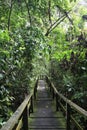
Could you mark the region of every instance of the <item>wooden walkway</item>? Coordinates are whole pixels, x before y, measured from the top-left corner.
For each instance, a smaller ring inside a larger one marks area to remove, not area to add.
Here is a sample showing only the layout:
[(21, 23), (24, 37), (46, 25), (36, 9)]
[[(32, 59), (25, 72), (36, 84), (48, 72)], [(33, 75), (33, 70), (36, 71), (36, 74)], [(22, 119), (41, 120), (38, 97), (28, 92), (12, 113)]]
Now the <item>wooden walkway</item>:
[(55, 102), (50, 94), (46, 84), (45, 81), (41, 80), (39, 80), (37, 91), (37, 97), (35, 102), (34, 103), (34, 113), (30, 114), (29, 121), (29, 130), (44, 130), (42, 129), (47, 130), (66, 130), (66, 128), (64, 118), (61, 112), (56, 112)]
[[(60, 93), (58, 91), (55, 87), (53, 83), (51, 83), (50, 79), (47, 77), (43, 77), (43, 79), (45, 78), (46, 82), (46, 84), (44, 80), (37, 80), (34, 86), (34, 87), (33, 91), (29, 94), (17, 109), (9, 119), (2, 127), (0, 130), (44, 130), (42, 129), (47, 130), (87, 130), (87, 111), (82, 108), (70, 100), (68, 99)], [(84, 122), (84, 126), (75, 119), (75, 113), (81, 116), (85, 119)], [(74, 113), (72, 113), (73, 111), (76, 112)], [(62, 114), (63, 112), (64, 116)], [(42, 79), (41, 76), (40, 78)], [(46, 86), (48, 85), (49, 87)], [(33, 112), (32, 114), (30, 113)], [(51, 94), (50, 92), (51, 90)], [(35, 99), (37, 100), (34, 100)]]

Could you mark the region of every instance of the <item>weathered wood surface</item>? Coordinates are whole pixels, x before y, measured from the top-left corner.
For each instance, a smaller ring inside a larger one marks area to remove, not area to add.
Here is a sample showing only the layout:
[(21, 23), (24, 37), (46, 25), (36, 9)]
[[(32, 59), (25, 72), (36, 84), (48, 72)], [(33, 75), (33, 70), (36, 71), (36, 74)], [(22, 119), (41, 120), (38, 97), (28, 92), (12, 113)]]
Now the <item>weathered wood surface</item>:
[(0, 130), (12, 130), (15, 126), (16, 125), (17, 125), (19, 120), (23, 114), (23, 113), (31, 98), (32, 94), (32, 93), (28, 96), (27, 96), (23, 103), (22, 103), (12, 116)]
[[(46, 128), (45, 126), (48, 126), (47, 123), (48, 124), (54, 122), (56, 122), (54, 118), (52, 114), (51, 116), (54, 119), (50, 121), (52, 122), (47, 121), (42, 115), (43, 115), (43, 109), (44, 108), (44, 109), (46, 116), (48, 115), (48, 117), (45, 117), (48, 118), (49, 118), (49, 111), (52, 110), (51, 107), (50, 100), (47, 96), (47, 99), (42, 100), (41, 97), (38, 97), (38, 101), (36, 97), (37, 86), (38, 82), (37, 81), (34, 89), (32, 93), (28, 96), (26, 98), (23, 102), (18, 108), (12, 116), (0, 130), (20, 130), (20, 129), (22, 125), (24, 130), (28, 130), (28, 118), (30, 108), (32, 113), (33, 111), (33, 99), (36, 99), (38, 102), (38, 111), (37, 115), (42, 116), (40, 117), (39, 118), (42, 118), (46, 120), (42, 120), (42, 124), (45, 123), (42, 128), (41, 129), (42, 130), (43, 127), (43, 129), (47, 129)], [(73, 110), (77, 111), (76, 112), (80, 114), (85, 118), (87, 119), (87, 111), (82, 108), (68, 99), (60, 93), (58, 91), (53, 84), (49, 79), (49, 78), (47, 79), (50, 89), (51, 94), (52, 92), (51, 98), (52, 98), (51, 100), (56, 98), (56, 110), (59, 111), (59, 108), (62, 108), (62, 110), (66, 115), (66, 120), (67, 118), (66, 122), (67, 130), (70, 130), (71, 121), (75, 124), (76, 128), (80, 130), (84, 130), (83, 129), (77, 121), (76, 121), (71, 112), (73, 108)], [(42, 96), (44, 95), (46, 96), (47, 95), (44, 82), (42, 79), (40, 83), (39, 81), (39, 85), (41, 90), (40, 89), (40, 94), (38, 94)], [(56, 124), (55, 129), (59, 130), (59, 125), (58, 123), (54, 123)], [(54, 130), (53, 126), (51, 125), (48, 125), (51, 126), (52, 127), (47, 128), (48, 129)], [(65, 102), (65, 103), (67, 107), (64, 106), (61, 101)], [(41, 119), (40, 119), (38, 123), (38, 120), (37, 120), (36, 124), (38, 124), (40, 123)], [(36, 127), (34, 127), (30, 128), (33, 129)], [(45, 100), (49, 99), (49, 101), (47, 101)], [(46, 108), (45, 109), (44, 107), (48, 107)], [(40, 130), (39, 126), (38, 129)], [(34, 96), (34, 98), (31, 97)], [(61, 130), (63, 129), (62, 127)], [(42, 109), (42, 105), (43, 107)], [(40, 109), (40, 112), (39, 111)], [(47, 112), (48, 110), (48, 113)], [(37, 126), (36, 128), (37, 129)], [(38, 119), (38, 117), (37, 118)]]
[(52, 96), (50, 92), (49, 94), (49, 90), (46, 88), (46, 84), (45, 81), (41, 80), (39, 80), (39, 82), (37, 90), (37, 97), (35, 103), (35, 109), (33, 114), (31, 114), (29, 118), (30, 118), (30, 122), (32, 120), (31, 124), (29, 121), (29, 130), (33, 130), (31, 129), (36, 130), (36, 129), (39, 130), (61, 130), (59, 129), (64, 130), (66, 130), (65, 120), (62, 114), (59, 113), (61, 112), (56, 112), (55, 100), (53, 100), (53, 94)]
[(21, 126), (22, 126), (24, 130), (28, 130), (28, 117), (30, 113), (28, 113), (32, 111), (33, 113), (33, 98), (31, 97), (34, 97), (35, 99), (37, 88), (38, 80), (37, 80), (34, 87), (32, 91), (25, 99), (15, 112), (13, 114), (8, 121), (7, 121), (5, 125), (4, 124), (0, 130), (20, 130)]
[(75, 109), (73, 110), (75, 110), (79, 113), (83, 115), (85, 117), (87, 117), (87, 111), (82, 108), (70, 100), (68, 99), (64, 96), (58, 92), (58, 91), (52, 83), (51, 82), (51, 86), (54, 90), (55, 94), (59, 94), (57, 95), (62, 99), (73, 108)]
[[(72, 112), (72, 108), (74, 110), (85, 118), (87, 119), (87, 111), (82, 108), (70, 100), (68, 99), (60, 93), (58, 91), (53, 84), (53, 82), (52, 84), (50, 80), (47, 76), (47, 81), (51, 90), (53, 94), (53, 96), (55, 92), (56, 100), (56, 105), (59, 105), (57, 106), (56, 107), (57, 111), (59, 107), (62, 108), (63, 112), (65, 113), (67, 118), (66, 117), (67, 121), (66, 119), (67, 124), (66, 122), (67, 126), (67, 130), (70, 130), (71, 122), (71, 121), (75, 124), (76, 128), (80, 130), (84, 130), (82, 127), (75, 119), (72, 115), (71, 110)], [(66, 107), (62, 105), (64, 104), (61, 103), (61, 101), (65, 102), (66, 106)], [(85, 128), (86, 126), (87, 124), (85, 124)]]

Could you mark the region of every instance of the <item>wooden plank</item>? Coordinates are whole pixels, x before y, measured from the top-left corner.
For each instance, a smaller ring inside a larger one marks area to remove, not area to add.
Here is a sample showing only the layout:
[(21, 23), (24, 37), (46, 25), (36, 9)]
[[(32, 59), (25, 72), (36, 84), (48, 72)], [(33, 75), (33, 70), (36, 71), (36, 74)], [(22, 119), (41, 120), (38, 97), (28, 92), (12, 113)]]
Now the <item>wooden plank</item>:
[(71, 118), (71, 120), (79, 130), (84, 130), (80, 125), (75, 119), (72, 115)]
[(53, 84), (52, 82), (51, 84), (52, 88), (54, 89), (55, 93), (57, 93), (59, 97), (65, 101), (67, 103), (75, 110), (79, 113), (83, 115), (85, 117), (87, 117), (87, 111), (82, 108), (70, 100), (68, 99), (64, 96), (58, 92), (58, 91)]
[(27, 105), (23, 112), (23, 130), (28, 130), (28, 108)]
[[(63, 101), (65, 101), (66, 104), (69, 106), (70, 110), (71, 108), (74, 109), (77, 112), (85, 117), (84, 118), (87, 118), (87, 111), (79, 106), (73, 102), (65, 97), (65, 96), (63, 96), (61, 93), (58, 92), (58, 90), (55, 87), (53, 83), (51, 83), (51, 81), (49, 80), (49, 78), (47, 79), (48, 83), (50, 83), (50, 86), (52, 89), (54, 89), (54, 93), (56, 93), (56, 95), (58, 95), (58, 97), (60, 97), (60, 99), (62, 99)], [(73, 122), (73, 121), (77, 129), (78, 128), (79, 130), (83, 130), (83, 128), (81, 126), (74, 118), (73, 116), (69, 114), (69, 116), (67, 117), (69, 119), (67, 120), (67, 130), (70, 129), (70, 125), (69, 125), (70, 124), (70, 120)], [(60, 103), (60, 105), (63, 110), (64, 111), (66, 112), (66, 110), (63, 105)], [(68, 113), (68, 110), (67, 110), (67, 113)], [(57, 101), (56, 101), (57, 102)], [(68, 127), (69, 126), (69, 127)]]
[(71, 121), (70, 123), (71, 118), (70, 117), (71, 113), (71, 109), (69, 104), (67, 104), (66, 113), (66, 129), (69, 130), (70, 130), (71, 126), (70, 128), (71, 125)]
[(60, 106), (62, 109), (64, 113), (66, 113), (66, 109), (61, 102), (59, 102)]
[(19, 121), (18, 126), (17, 124), (16, 130), (20, 130), (21, 129), (23, 124), (22, 119), (22, 117)]
[[(78, 130), (83, 130), (83, 129), (80, 125), (71, 114), (71, 121), (75, 124), (76, 128), (80, 129)], [(63, 111), (66, 112), (66, 110), (64, 106), (63, 106), (61, 102), (60, 105)]]
[(59, 105), (58, 96), (56, 93), (56, 111), (60, 110), (59, 109)]
[(75, 110), (79, 113), (83, 115), (85, 117), (87, 117), (87, 111), (82, 108), (76, 104), (69, 100), (67, 102), (73, 109), (74, 107), (74, 111)]

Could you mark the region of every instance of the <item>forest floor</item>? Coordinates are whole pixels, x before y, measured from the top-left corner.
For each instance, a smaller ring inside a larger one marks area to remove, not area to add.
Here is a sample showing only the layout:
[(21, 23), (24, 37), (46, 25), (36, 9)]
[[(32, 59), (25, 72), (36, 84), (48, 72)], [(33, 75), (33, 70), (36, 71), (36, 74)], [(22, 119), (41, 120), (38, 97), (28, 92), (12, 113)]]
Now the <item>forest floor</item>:
[(55, 102), (52, 98), (52, 97), (49, 92), (46, 86), (47, 86), (45, 82), (46, 81), (40, 80), (39, 81), (37, 91), (37, 98), (34, 104), (34, 113), (30, 114), (29, 121), (29, 130), (37, 130), (35, 129), (42, 130), (65, 130), (66, 128), (65, 121), (63, 116), (61, 112), (60, 111), (56, 112), (56, 109)]

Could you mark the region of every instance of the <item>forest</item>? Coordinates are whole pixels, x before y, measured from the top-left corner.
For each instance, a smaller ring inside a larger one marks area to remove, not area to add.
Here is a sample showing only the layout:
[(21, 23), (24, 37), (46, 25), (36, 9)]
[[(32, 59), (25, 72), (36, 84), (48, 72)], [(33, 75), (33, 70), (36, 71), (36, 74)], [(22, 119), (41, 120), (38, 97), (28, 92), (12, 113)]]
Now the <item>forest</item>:
[[(87, 1), (85, 0), (0, 0), (0, 127), (5, 123), (21, 103), (24, 100), (25, 96), (29, 94), (32, 90), (36, 80), (39, 75), (48, 75), (58, 90), (60, 92), (74, 102), (86, 110), (87, 110)], [(84, 119), (76, 114), (76, 116), (77, 120), (80, 122)]]

